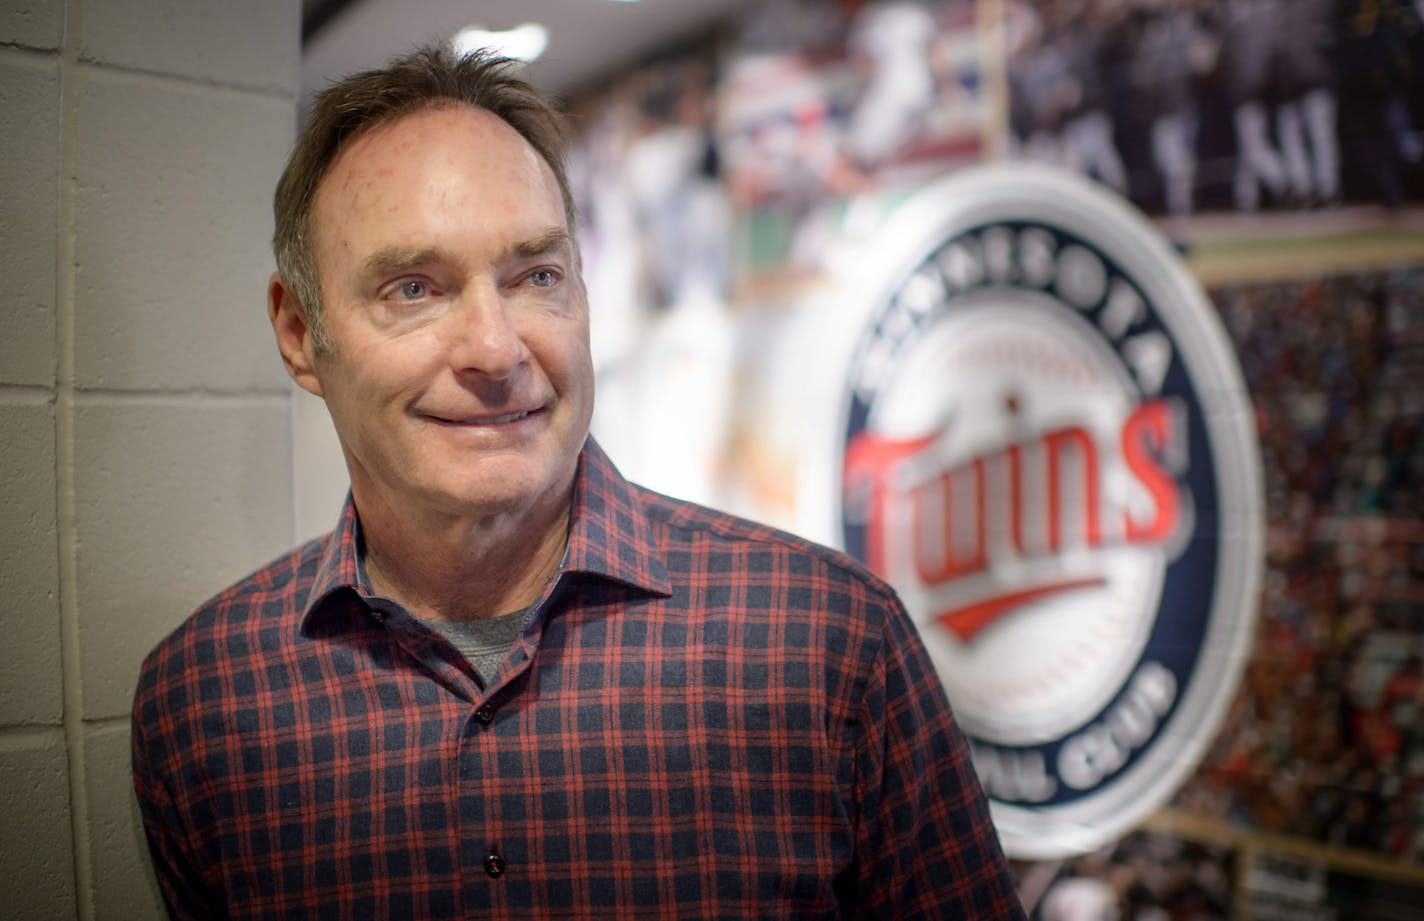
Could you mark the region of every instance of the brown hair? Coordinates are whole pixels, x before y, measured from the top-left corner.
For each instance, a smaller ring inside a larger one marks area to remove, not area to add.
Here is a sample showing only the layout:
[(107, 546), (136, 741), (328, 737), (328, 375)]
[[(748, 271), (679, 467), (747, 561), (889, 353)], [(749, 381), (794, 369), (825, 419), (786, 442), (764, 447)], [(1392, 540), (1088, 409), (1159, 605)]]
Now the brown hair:
[(444, 44), (423, 47), (391, 62), (386, 68), (354, 74), (318, 94), (274, 194), (274, 251), (279, 274), (293, 290), (302, 307), (319, 353), (331, 347), (322, 318), (322, 296), (313, 253), (312, 212), (318, 186), (344, 146), (360, 135), (412, 112), (445, 106), (467, 105), (489, 111), (513, 127), (548, 164), (559, 184), (570, 231), (575, 227), (575, 209), (563, 162), (566, 139), (564, 117), (550, 97), (510, 72), (515, 62), (483, 50), (459, 57)]

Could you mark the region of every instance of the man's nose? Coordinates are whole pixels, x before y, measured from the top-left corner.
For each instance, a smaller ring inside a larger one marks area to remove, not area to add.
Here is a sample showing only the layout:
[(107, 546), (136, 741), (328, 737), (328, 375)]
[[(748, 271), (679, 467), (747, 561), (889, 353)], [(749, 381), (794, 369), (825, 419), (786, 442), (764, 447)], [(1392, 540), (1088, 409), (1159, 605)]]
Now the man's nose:
[(529, 359), (529, 353), (499, 288), (493, 283), (482, 282), (468, 287), (450, 318), (450, 354), (452, 366), (457, 373), (476, 375), (492, 379), (505, 379)]

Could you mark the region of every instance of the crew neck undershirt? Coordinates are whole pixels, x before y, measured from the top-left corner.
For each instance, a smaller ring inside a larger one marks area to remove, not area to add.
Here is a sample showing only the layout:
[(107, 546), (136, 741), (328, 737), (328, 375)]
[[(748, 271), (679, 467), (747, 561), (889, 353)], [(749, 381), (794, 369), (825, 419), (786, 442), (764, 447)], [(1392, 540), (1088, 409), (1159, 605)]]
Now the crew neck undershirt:
[(424, 624), (444, 636), (473, 666), (482, 686), (487, 686), (518, 637), (529, 609), (524, 609), (493, 617), (458, 621), (418, 618)]

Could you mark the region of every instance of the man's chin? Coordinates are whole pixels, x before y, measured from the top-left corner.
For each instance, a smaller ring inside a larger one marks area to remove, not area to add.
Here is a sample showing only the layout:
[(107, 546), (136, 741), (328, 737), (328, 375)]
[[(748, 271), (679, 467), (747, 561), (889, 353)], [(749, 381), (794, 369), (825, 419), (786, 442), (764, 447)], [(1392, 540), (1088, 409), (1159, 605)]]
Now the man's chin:
[(464, 481), (443, 484), (427, 493), (427, 499), (432, 505), (448, 514), (473, 518), (503, 517), (513, 515), (536, 514), (539, 506), (547, 502), (551, 495), (551, 489), (546, 478), (535, 477), (525, 461), (523, 470), (509, 470), (485, 469)]

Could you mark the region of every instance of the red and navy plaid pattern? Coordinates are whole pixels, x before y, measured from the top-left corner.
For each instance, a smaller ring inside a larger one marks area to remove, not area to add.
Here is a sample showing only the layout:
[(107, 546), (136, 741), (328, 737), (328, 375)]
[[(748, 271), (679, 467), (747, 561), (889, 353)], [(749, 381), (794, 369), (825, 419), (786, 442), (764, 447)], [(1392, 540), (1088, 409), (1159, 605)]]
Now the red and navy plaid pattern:
[(163, 893), (178, 918), (840, 918), (923, 919), (1023, 917), (965, 746), (915, 630), (889, 587), (845, 556), (759, 526), (653, 494), (625, 482), (591, 441), (580, 462), (570, 545), (562, 568), (487, 691), (449, 643), (359, 581), (356, 514), (348, 501), (337, 530), (261, 570), (207, 603), (145, 661), (134, 707), (134, 779)]

